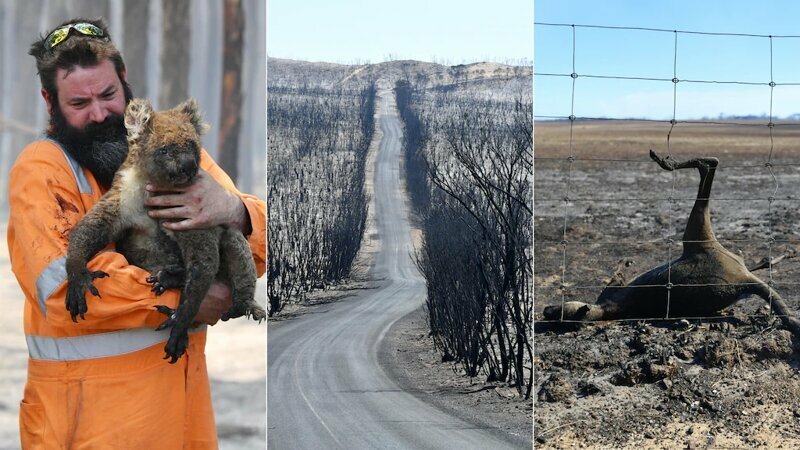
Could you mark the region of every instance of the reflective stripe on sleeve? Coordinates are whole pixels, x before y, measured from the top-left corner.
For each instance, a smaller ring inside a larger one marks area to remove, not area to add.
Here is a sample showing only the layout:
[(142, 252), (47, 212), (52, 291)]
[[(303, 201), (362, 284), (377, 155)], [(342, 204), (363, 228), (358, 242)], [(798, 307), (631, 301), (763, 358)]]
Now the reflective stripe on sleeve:
[[(61, 284), (67, 280), (66, 265), (66, 256), (62, 256), (49, 264), (42, 272), (36, 282), (37, 300), (43, 315), (46, 317), (46, 301), (55, 291)], [(114, 252), (114, 250), (104, 250), (100, 253), (110, 252)]]
[(85, 194), (90, 194), (94, 192), (81, 166), (63, 147), (60, 143), (52, 139), (47, 139), (47, 141), (51, 142), (58, 146), (59, 148), (65, 156), (69, 164), (77, 183), (80, 193)]
[[(170, 329), (155, 331), (151, 328), (132, 329), (74, 337), (54, 338), (50, 337), (26, 335), (26, 339), (31, 359), (51, 361), (73, 361), (123, 355), (141, 350), (169, 340)], [(203, 325), (190, 331), (190, 333), (206, 331), (208, 325)]]
[(61, 284), (67, 280), (67, 275), (65, 267), (66, 263), (66, 255), (50, 263), (42, 272), (36, 281), (37, 299), (42, 315), (46, 317), (46, 301)]

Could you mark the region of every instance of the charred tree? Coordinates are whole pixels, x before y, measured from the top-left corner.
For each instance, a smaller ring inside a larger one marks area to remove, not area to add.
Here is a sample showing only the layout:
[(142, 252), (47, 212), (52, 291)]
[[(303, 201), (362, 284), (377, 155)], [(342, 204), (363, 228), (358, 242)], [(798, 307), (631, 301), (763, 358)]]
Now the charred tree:
[(161, 76), (159, 103), (161, 109), (173, 107), (187, 98), (189, 94), (189, 75), (190, 65), (189, 50), (191, 43), (190, 10), (190, 0), (163, 0), (163, 19), (162, 23), (163, 31), (162, 47), (160, 56)]
[(271, 315), (278, 313), (289, 302), (301, 302), (310, 291), (324, 289), (348, 276), (362, 239), (367, 215), (367, 198), (364, 189), (366, 159), (373, 132), (376, 89), (374, 82), (335, 88), (290, 80), (284, 83), (270, 81), (267, 105), (270, 154), (268, 171), (269, 247), (268, 295)]
[(145, 1), (127, 1), (123, 3), (124, 13), (124, 32), (122, 52), (126, 62), (127, 79), (135, 96), (143, 97), (148, 94), (146, 62), (149, 37), (147, 32), (150, 21), (149, 2)]
[(443, 360), (451, 360), (472, 377), (483, 371), (487, 380), (513, 382), (521, 396), (530, 397), (532, 377), (527, 365), (532, 361), (531, 327), (532, 323), (531, 195), (530, 182), (532, 175), (532, 110), (530, 101), (525, 99), (488, 99), (450, 89), (432, 95), (415, 89), (404, 80), (396, 85), (399, 112), (405, 124), (407, 180), (415, 210), (421, 219), (424, 242), (416, 260), (427, 281), (429, 322), (436, 346), (442, 351)]
[(219, 130), (219, 157), (220, 165), (234, 181), (238, 176), (238, 154), (239, 134), (241, 123), (242, 91), (241, 93), (242, 73), (243, 39), (245, 22), (243, 8), (240, 0), (225, 0), (224, 7), (224, 22), (223, 33), (224, 37), (222, 99), (221, 105), (222, 111), (222, 118)]

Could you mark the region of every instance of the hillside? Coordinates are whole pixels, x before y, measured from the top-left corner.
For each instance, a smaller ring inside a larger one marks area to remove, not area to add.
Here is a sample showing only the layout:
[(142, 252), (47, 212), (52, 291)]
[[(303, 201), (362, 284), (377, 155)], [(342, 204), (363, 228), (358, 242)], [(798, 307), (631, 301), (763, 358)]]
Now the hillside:
[(342, 86), (371, 79), (379, 80), (393, 84), (398, 80), (405, 79), (418, 86), (430, 89), (442, 89), (483, 91), (497, 95), (512, 94), (525, 90), (530, 90), (532, 83), (532, 67), (514, 66), (496, 63), (483, 62), (450, 66), (413, 60), (391, 61), (374, 64), (353, 65), (300, 61), (276, 58), (268, 58), (268, 86), (272, 88), (278, 86), (300, 86), (304, 85), (327, 88)]

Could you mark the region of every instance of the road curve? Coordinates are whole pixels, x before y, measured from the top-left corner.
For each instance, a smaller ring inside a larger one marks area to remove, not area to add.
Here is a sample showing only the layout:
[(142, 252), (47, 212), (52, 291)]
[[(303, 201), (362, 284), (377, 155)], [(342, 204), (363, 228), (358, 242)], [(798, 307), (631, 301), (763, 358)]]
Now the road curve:
[(379, 96), (379, 122), (383, 135), (375, 161), (373, 206), (381, 246), (375, 256), (374, 279), (380, 280), (378, 288), (365, 290), (353, 297), (326, 306), (292, 320), (270, 323), (268, 331), (268, 412), (267, 433), (268, 449), (492, 449), (516, 448), (504, 433), (466, 422), (422, 401), (389, 378), (378, 362), (380, 344), (391, 325), (424, 302), (425, 284), (411, 260), (412, 242), (400, 180), (401, 144), (402, 132), (391, 91)]

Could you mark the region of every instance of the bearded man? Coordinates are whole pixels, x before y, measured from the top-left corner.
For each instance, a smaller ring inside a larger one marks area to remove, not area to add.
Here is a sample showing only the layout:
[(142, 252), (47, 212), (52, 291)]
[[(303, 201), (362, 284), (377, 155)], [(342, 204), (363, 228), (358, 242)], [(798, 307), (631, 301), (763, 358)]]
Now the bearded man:
[[(45, 139), (31, 143), (23, 150), (10, 172), (8, 241), (12, 268), (25, 296), (24, 328), (29, 351), (28, 376), (20, 411), (21, 448), (218, 448), (204, 350), (206, 336), (205, 325), (192, 332), (186, 355), (173, 365), (163, 360), (163, 348), (170, 330), (154, 331), (164, 318), (154, 307), (159, 304), (177, 307), (180, 292), (170, 289), (158, 298), (146, 280), (150, 273), (130, 264), (111, 245), (88, 263), (89, 270), (106, 272), (110, 276), (94, 281), (103, 298), (88, 297), (90, 308), (84, 319), (74, 323), (65, 305), (66, 289), (65, 261), (69, 232), (109, 187), (128, 150), (123, 115), (131, 94), (122, 57), (111, 41), (103, 20), (72, 19), (60, 25), (32, 44), (29, 52), (35, 59), (50, 120)], [(222, 225), (241, 231), (248, 238), (259, 275), (265, 271), (266, 249), (266, 203), (238, 191), (229, 178), (203, 150), (200, 175), (191, 186), (147, 199), (151, 217), (171, 220), (163, 225), (173, 231)], [(231, 305), (230, 288), (215, 282), (206, 296), (195, 320), (212, 326)]]

